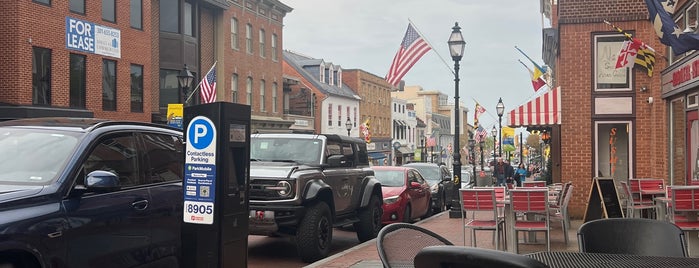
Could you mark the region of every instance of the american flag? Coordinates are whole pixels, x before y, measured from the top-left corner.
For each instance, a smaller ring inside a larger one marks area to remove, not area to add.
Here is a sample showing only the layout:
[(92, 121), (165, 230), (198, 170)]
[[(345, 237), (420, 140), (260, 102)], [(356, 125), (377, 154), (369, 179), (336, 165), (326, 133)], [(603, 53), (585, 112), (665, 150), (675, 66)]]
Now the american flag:
[(479, 126), (476, 130), (475, 137), (475, 141), (478, 142), (484, 141), (487, 136), (487, 132), (483, 127)]
[(201, 102), (204, 103), (211, 103), (216, 101), (216, 71), (215, 67), (216, 63), (214, 64), (205, 77), (200, 83), (201, 88), (200, 92)]
[(392, 62), (392, 64), (385, 78), (387, 82), (394, 86), (397, 86), (402, 78), (419, 59), (431, 49), (430, 45), (425, 41), (410, 23), (409, 24), (407, 30), (400, 47)]

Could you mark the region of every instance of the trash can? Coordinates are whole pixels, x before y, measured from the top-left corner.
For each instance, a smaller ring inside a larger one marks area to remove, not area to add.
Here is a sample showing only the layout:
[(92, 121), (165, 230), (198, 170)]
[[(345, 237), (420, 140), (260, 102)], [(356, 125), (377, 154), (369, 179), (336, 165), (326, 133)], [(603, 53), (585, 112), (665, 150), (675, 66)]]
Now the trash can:
[(482, 171), (477, 171), (476, 177), (477, 176), (476, 182), (476, 186), (481, 187), (486, 186), (490, 186), (493, 184), (492, 181), (492, 176), (490, 172)]

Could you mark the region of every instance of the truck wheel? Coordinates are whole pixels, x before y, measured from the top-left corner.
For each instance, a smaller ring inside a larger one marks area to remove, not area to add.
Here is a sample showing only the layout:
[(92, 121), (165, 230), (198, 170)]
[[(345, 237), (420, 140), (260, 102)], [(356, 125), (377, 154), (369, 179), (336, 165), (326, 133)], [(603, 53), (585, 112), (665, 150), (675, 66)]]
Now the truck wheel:
[(309, 208), (301, 222), (297, 232), (296, 238), (297, 250), (302, 260), (308, 263), (314, 262), (327, 256), (329, 252), (332, 240), (332, 223), (330, 210), (327, 204), (323, 202), (318, 202)]
[(382, 205), (381, 198), (376, 196), (372, 196), (367, 207), (363, 208), (359, 213), (359, 222), (354, 224), (357, 234), (357, 236), (360, 242), (364, 242), (374, 238), (378, 235), (378, 233), (381, 228), (382, 209)]

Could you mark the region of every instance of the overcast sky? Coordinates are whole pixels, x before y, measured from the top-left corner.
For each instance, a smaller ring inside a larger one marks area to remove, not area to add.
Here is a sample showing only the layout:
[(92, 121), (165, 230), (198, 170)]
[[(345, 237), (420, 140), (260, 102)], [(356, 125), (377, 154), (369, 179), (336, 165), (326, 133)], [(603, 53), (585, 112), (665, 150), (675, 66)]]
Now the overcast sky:
[[(498, 124), (495, 108), (499, 97), (503, 98), (506, 113), (533, 98), (543, 93), (545, 87), (534, 93), (528, 71), (519, 63), (519, 59), (531, 66), (530, 62), (513, 47), (517, 46), (542, 66), (542, 24), (549, 28), (548, 20), (542, 20), (538, 0), (491, 0), (487, 1), (461, 0), (280, 0), (294, 9), (284, 17), (283, 48), (339, 65), (344, 69), (362, 69), (381, 77), (385, 76), (404, 36), (410, 20), (434, 49), (424, 55), (403, 78), (407, 85), (420, 85), (426, 90), (437, 90), (449, 95), (452, 102), (454, 95), (454, 77), (450, 70), (454, 64), (448, 50), (447, 41), (455, 22), (459, 23), (466, 42), (465, 54), (460, 64), (460, 99), (469, 110), (468, 124), (473, 124), (474, 99), (486, 108), (487, 112), (479, 118), (487, 130)], [(503, 116), (503, 126), (508, 121)]]

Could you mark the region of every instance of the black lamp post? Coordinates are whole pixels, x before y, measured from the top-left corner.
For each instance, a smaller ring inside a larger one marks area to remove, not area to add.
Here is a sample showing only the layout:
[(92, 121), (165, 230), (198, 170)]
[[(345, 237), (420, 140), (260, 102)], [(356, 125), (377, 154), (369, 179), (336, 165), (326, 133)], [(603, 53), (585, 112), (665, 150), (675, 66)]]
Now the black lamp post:
[(426, 157), (425, 142), (425, 138), (424, 136), (420, 138), (421, 150), (421, 157), (420, 162), (426, 162)]
[(480, 157), (481, 159), (480, 163), (481, 169), (479, 170), (483, 171), (484, 169), (484, 154), (483, 149), (485, 142), (486, 141), (482, 140), (479, 142), (480, 148)]
[[(475, 140), (473, 139), (469, 139), (468, 142), (469, 152), (471, 161), (470, 162), (472, 165), (473, 172), (472, 174), (474, 181), (476, 177), (476, 170), (475, 155), (474, 151), (475, 145)], [(475, 183), (475, 182), (476, 181), (472, 182)]]
[(505, 109), (504, 105), (502, 101), (502, 98), (499, 98), (499, 101), (496, 107), (497, 115), (498, 113), (499, 123), (499, 156), (502, 157), (502, 117), (504, 113), (504, 109)]
[(347, 132), (347, 135), (350, 136), (351, 128), (352, 130), (353, 125), (350, 119), (350, 116), (349, 118), (348, 116), (345, 124)]
[(179, 87), (181, 88), (182, 94), (181, 101), (184, 106), (188, 106), (186, 104), (188, 92), (194, 77), (190, 71), (189, 70), (186, 64), (185, 63), (184, 67), (177, 76), (178, 80)]
[(495, 126), (492, 127), (491, 133), (493, 137), (493, 157), (495, 157), (496, 144), (497, 138), (497, 130)]
[(462, 209), (460, 209), (459, 198), (457, 198), (461, 187), (461, 164), (460, 159), (461, 159), (459, 139), (460, 133), (460, 122), (459, 99), (459, 62), (462, 58), (465, 47), (465, 42), (457, 22), (455, 23), (448, 41), (449, 50), (454, 63), (455, 100), (454, 109), (454, 122), (453, 173), (454, 188), (455, 190), (452, 196), (452, 204), (450, 212), (450, 218), (456, 218), (461, 217)]

